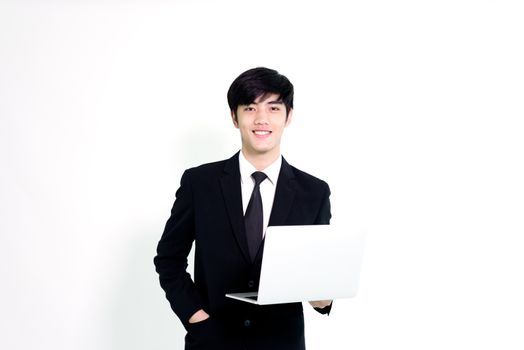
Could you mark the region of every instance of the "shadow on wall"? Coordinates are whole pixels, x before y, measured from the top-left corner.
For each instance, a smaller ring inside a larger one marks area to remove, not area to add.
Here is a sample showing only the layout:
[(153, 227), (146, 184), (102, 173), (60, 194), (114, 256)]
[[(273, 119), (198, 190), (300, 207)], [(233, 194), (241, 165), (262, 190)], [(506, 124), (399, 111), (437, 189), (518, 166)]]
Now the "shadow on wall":
[[(112, 350), (163, 350), (167, 349), (178, 350), (183, 350), (186, 331), (179, 320), (171, 309), (163, 291), (160, 286), (157, 274), (154, 267), (153, 259), (156, 254), (156, 246), (161, 236), (164, 225), (168, 217), (161, 218), (157, 228), (146, 227), (136, 234), (130, 233), (129, 237), (135, 237), (126, 242), (127, 248), (122, 252), (123, 264), (120, 281), (117, 283), (110, 300), (107, 312), (109, 323), (104, 331)], [(229, 158), (240, 148), (238, 132), (231, 125), (231, 133), (214, 130), (211, 126), (194, 124), (191, 129), (181, 133), (177, 132), (174, 137), (172, 155), (177, 167), (187, 168), (199, 165), (203, 163)], [(189, 263), (188, 270), (192, 275), (193, 269), (193, 251), (188, 258)], [(162, 213), (169, 213), (170, 206)], [(228, 123), (228, 119), (223, 122)]]
[(196, 125), (186, 132), (179, 136), (176, 142), (175, 158), (179, 164), (189, 167), (197, 166), (205, 163), (212, 162), (229, 158), (240, 149), (241, 143), (239, 133), (230, 121), (224, 120), (223, 122), (225, 127), (215, 128), (208, 125)]
[(148, 232), (131, 242), (124, 258), (125, 267), (122, 272), (122, 278), (115, 289), (108, 312), (110, 324), (105, 328), (109, 339), (110, 349), (119, 350), (163, 350), (167, 349), (178, 350), (184, 350), (184, 337), (186, 332), (179, 320), (171, 309), (159, 284), (158, 277), (154, 267), (153, 260), (156, 253), (156, 248), (161, 232)]

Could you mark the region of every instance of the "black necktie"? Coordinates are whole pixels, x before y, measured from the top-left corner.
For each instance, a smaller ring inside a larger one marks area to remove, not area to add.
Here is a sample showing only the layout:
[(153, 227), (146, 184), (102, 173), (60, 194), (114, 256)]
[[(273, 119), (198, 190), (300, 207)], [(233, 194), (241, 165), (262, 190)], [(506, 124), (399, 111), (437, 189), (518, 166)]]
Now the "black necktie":
[(262, 240), (263, 232), (263, 212), (262, 201), (260, 191), (260, 183), (267, 178), (267, 175), (262, 172), (257, 171), (251, 175), (255, 181), (254, 187), (245, 215), (245, 221), (246, 233), (250, 256), (252, 261), (254, 260)]

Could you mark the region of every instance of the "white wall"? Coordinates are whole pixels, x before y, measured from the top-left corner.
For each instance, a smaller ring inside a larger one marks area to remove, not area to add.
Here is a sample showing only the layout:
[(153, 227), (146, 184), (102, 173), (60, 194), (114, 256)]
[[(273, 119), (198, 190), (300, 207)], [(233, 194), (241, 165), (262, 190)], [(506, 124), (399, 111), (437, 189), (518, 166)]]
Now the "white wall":
[(295, 117), (284, 138), (283, 153), (291, 163), (328, 181), (332, 187), (333, 222), (369, 229), (359, 295), (355, 299), (338, 301), (329, 319), (306, 311), (309, 349), (522, 349), (524, 345), (523, 219), (524, 207), (523, 11), (518, 1), (395, 1), (368, 1), (353, 5), (342, 1), (177, 1), (3, 1), (0, 5), (0, 255), (1, 262), (0, 343), (1, 349), (182, 349), (182, 329), (164, 298), (151, 262), (184, 168), (228, 157), (239, 148), (239, 138), (229, 119), (225, 94), (230, 83), (242, 70), (261, 65), (276, 68), (292, 80), (296, 88)]

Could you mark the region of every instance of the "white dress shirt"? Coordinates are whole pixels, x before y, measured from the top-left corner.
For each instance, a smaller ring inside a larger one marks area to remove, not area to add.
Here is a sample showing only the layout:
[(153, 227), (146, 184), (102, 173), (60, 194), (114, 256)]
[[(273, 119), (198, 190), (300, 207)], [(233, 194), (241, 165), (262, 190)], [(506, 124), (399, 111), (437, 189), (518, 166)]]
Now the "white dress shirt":
[[(261, 171), (265, 173), (267, 177), (260, 185), (260, 190), (263, 208), (263, 235), (265, 235), (273, 205), (277, 182), (282, 162), (282, 158), (280, 155), (276, 161)], [(258, 171), (243, 155), (242, 150), (239, 153), (239, 164), (241, 179), (241, 186), (243, 210), (245, 215), (254, 186), (255, 182), (251, 176), (253, 172)]]

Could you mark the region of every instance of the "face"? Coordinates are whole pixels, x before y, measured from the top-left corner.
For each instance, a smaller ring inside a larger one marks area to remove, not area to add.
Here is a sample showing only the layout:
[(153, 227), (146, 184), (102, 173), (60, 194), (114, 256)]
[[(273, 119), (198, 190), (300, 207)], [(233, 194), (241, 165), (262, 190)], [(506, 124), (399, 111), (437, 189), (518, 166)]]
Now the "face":
[(257, 157), (261, 156), (276, 157), (280, 154), (280, 144), (282, 135), (285, 128), (289, 125), (292, 115), (292, 109), (286, 119), (286, 107), (279, 99), (279, 94), (268, 94), (258, 97), (251, 105), (239, 105), (237, 109), (236, 116), (232, 113), (233, 123), (240, 131), (242, 143), (242, 150), (246, 156)]

